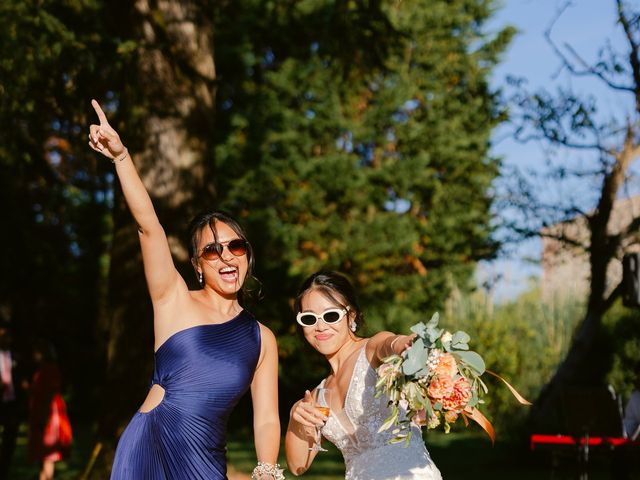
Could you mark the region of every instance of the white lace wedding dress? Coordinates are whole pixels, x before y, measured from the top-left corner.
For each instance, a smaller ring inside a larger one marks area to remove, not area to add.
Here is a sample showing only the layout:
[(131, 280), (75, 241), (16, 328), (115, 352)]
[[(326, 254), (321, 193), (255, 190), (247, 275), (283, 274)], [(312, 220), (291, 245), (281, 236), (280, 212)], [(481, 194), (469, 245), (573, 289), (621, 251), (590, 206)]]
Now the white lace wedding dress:
[(344, 457), (346, 468), (345, 480), (441, 480), (441, 474), (431, 459), (422, 439), (420, 429), (414, 426), (410, 443), (405, 447), (405, 443), (389, 444), (389, 440), (393, 437), (390, 429), (378, 434), (378, 429), (388, 416), (387, 399), (383, 396), (374, 399), (377, 374), (368, 361), (363, 347), (358, 356), (347, 393), (343, 412), (332, 412), (322, 430), (322, 435), (336, 446)]

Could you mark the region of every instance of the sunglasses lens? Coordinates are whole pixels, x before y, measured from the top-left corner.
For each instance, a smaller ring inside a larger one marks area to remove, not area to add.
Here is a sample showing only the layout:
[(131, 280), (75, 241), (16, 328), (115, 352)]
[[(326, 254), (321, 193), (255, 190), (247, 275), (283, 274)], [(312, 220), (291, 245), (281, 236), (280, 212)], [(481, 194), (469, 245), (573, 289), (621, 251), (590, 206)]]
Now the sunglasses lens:
[(316, 322), (316, 318), (314, 315), (308, 314), (304, 314), (299, 317), (300, 323), (301, 323), (306, 326), (313, 326)]
[(340, 320), (341, 316), (340, 312), (333, 310), (332, 311), (328, 311), (323, 314), (323, 318), (326, 323), (334, 323)]
[(248, 249), (246, 241), (241, 239), (237, 239), (229, 242), (228, 247), (229, 251), (235, 256), (241, 256), (246, 254)]
[(206, 260), (215, 260), (220, 258), (220, 250), (219, 252), (220, 244), (208, 244), (203, 248), (201, 256)]

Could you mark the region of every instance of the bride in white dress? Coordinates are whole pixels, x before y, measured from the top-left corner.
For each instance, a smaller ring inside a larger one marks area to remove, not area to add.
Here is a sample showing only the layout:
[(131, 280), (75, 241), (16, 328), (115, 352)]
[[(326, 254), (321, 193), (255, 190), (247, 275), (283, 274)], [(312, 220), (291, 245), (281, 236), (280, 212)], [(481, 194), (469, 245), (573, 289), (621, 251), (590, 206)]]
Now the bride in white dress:
[(344, 457), (346, 469), (345, 478), (349, 480), (438, 480), (443, 477), (431, 459), (422, 439), (420, 429), (415, 427), (409, 443), (389, 444), (392, 429), (376, 433), (389, 414), (386, 397), (375, 398), (376, 369), (384, 358), (394, 353), (399, 354), (411, 344), (414, 337), (381, 332), (369, 338), (358, 337), (355, 332), (362, 322), (362, 315), (357, 303), (353, 287), (345, 277), (335, 272), (321, 271), (311, 276), (304, 282), (296, 302), (297, 320), (307, 341), (328, 360), (332, 373), (317, 386), (331, 389), (330, 413), (327, 418), (314, 407), (313, 392), (306, 391), (304, 398), (293, 404), (285, 440), (286, 456), (289, 469), (294, 475), (301, 475), (309, 468), (317, 453), (312, 448), (316, 440), (316, 428), (321, 429), (322, 435), (339, 449)]

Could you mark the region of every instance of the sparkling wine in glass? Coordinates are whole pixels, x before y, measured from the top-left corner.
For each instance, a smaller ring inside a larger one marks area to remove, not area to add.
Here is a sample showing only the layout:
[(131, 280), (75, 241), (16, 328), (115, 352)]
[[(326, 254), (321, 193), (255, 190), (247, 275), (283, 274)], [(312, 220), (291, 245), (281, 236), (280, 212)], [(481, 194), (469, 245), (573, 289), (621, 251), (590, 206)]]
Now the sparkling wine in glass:
[[(315, 403), (314, 407), (324, 415), (328, 416), (330, 413), (331, 393), (331, 389), (326, 388), (322, 387), (318, 387), (315, 391), (314, 395), (314, 399)], [(316, 441), (310, 449), (312, 451), (328, 451), (321, 446), (321, 435), (320, 428), (316, 428)]]

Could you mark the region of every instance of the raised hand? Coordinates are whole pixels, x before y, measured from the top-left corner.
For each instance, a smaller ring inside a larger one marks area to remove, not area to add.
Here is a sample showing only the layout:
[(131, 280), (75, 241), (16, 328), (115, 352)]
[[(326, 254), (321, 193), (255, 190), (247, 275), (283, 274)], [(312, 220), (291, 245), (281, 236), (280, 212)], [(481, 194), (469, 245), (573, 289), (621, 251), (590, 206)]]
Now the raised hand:
[(89, 146), (94, 150), (102, 154), (113, 161), (122, 159), (127, 152), (126, 148), (123, 144), (117, 132), (112, 128), (107, 119), (105, 114), (96, 100), (92, 100), (91, 103), (99, 119), (99, 125), (93, 124), (90, 125), (89, 142)]
[(417, 335), (415, 334), (396, 336), (391, 343), (391, 347), (392, 353), (400, 355), (407, 349), (411, 347)]

